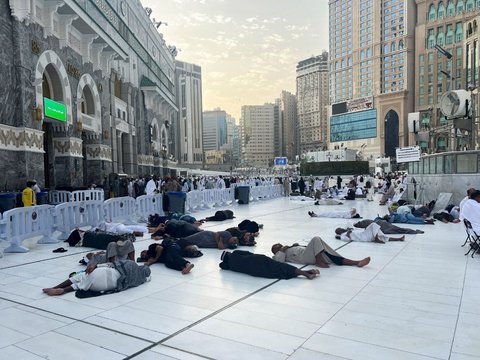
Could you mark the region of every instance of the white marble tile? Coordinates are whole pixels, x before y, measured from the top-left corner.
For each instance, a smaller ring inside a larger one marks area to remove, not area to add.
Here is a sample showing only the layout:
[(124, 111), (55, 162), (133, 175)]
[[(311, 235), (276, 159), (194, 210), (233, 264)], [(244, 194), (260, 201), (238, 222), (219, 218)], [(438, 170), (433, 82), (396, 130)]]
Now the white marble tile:
[(288, 360), (322, 360), (348, 360), (345, 358), (336, 356), (318, 352), (302, 348), (300, 348), (294, 352), (289, 358), (288, 356)]
[(164, 356), (168, 356), (168, 358), (176, 359), (181, 360), (200, 360), (205, 359), (205, 358), (194, 353), (183, 350), (184, 351), (177, 349), (171, 347), (162, 345), (159, 345), (151, 349), (151, 351), (159, 354)]
[(31, 337), (27, 335), (0, 325), (0, 348), (15, 344)]
[(151, 342), (145, 341), (117, 332), (91, 325), (79, 322), (77, 322), (55, 330), (56, 332), (92, 345), (103, 348), (126, 355), (130, 355), (151, 345)]
[(316, 334), (306, 341), (302, 347), (307, 349), (353, 360), (387, 360), (432, 360), (432, 358), (399, 350), (383, 347), (338, 337), (321, 334)]
[(64, 322), (57, 321), (41, 315), (16, 308), (9, 308), (0, 310), (0, 321), (3, 326), (30, 336), (36, 336), (49, 331), (65, 326)]
[(303, 339), (296, 336), (288, 335), (273, 331), (256, 328), (245, 325), (217, 319), (209, 319), (193, 327), (192, 330), (227, 339), (262, 348), (287, 354), (290, 354), (303, 343)]
[(8, 347), (0, 348), (0, 358), (3, 359), (8, 359), (29, 360), (39, 360), (44, 359), (44, 358), (17, 347), (15, 346), (6, 346)]
[(277, 360), (286, 359), (288, 355), (244, 344), (240, 342), (217, 337), (189, 330), (178, 335), (173, 338), (168, 340), (165, 344), (172, 347), (215, 359), (230, 360)]
[(319, 330), (319, 333), (332, 336), (341, 337), (352, 340), (407, 352), (443, 359), (448, 359), (450, 351), (451, 342), (447, 341), (442, 341), (415, 336), (414, 334), (401, 333), (393, 331), (389, 331), (384, 329), (375, 329), (343, 322), (335, 321), (330, 321)]
[(126, 323), (107, 318), (102, 317), (98, 316), (93, 316), (84, 320), (85, 322), (90, 323), (104, 327), (142, 339), (153, 343), (161, 340), (168, 336), (168, 334), (157, 331), (150, 330), (139, 326)]
[(112, 360), (121, 359), (125, 357), (120, 353), (107, 350), (102, 347), (95, 346), (67, 336), (53, 332), (51, 332), (35, 337), (17, 344), (18, 347), (44, 358), (48, 358), (50, 360), (63, 360), (67, 359), (72, 360), (84, 360), (86, 356), (93, 359)]

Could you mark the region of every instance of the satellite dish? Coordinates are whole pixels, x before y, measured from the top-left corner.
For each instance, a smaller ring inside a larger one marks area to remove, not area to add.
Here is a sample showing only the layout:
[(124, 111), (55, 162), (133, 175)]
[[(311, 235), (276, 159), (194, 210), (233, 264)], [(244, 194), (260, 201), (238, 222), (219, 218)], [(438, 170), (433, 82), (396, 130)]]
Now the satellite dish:
[(454, 118), (467, 116), (467, 104), (470, 104), (471, 100), (470, 93), (465, 90), (455, 90), (446, 92), (442, 97), (440, 101), (440, 108), (442, 113), (448, 118)]

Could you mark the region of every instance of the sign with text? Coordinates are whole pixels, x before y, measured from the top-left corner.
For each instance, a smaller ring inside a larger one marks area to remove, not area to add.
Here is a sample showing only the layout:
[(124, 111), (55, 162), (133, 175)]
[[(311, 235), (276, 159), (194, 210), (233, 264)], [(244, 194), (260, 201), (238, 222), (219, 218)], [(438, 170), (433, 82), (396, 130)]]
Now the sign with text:
[(415, 162), (420, 160), (420, 147), (416, 146), (415, 147), (397, 148), (396, 151), (396, 159), (397, 163), (411, 162)]
[(287, 164), (287, 157), (276, 157), (275, 160), (275, 166), (286, 166)]
[(44, 98), (44, 113), (45, 117), (46, 117), (57, 120), (62, 122), (66, 122), (67, 116), (66, 106), (63, 104), (52, 100), (48, 98)]

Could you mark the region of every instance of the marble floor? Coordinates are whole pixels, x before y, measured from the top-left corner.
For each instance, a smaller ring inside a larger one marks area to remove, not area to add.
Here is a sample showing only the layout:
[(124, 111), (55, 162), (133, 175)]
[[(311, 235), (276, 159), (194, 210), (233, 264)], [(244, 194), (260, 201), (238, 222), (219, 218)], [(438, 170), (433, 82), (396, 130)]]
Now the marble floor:
[[(265, 224), (256, 247), (248, 250), (269, 255), (271, 245), (278, 242), (289, 244), (296, 242), (304, 243), (314, 236), (320, 236), (344, 256), (355, 259), (371, 256), (372, 263), (364, 268), (331, 266), (313, 280), (303, 278), (275, 281), (222, 270), (218, 266), (221, 250), (204, 250), (204, 257), (193, 260), (195, 267), (191, 274), (183, 275), (160, 264), (152, 265), (152, 280), (144, 285), (116, 294), (78, 300), (72, 292), (58, 298), (42, 294), (42, 287), (53, 286), (66, 278), (70, 272), (82, 269), (78, 262), (88, 248), (70, 248), (63, 254), (51, 253), (59, 245), (36, 245), (34, 240), (23, 242), (32, 250), (24, 254), (6, 254), (0, 261), (0, 359), (135, 359), (139, 360), (182, 359), (285, 359), (296, 360), (319, 359), (337, 360), (344, 359), (400, 359), (417, 360), (438, 359), (467, 360), (480, 359), (480, 341), (475, 340), (480, 325), (480, 308), (477, 303), (480, 296), (480, 258), (464, 257), (465, 248), (460, 247), (466, 237), (461, 224), (420, 225), (426, 234), (406, 236), (406, 241), (383, 244), (367, 243), (345, 243), (334, 239), (334, 229), (340, 225), (353, 225), (353, 220), (310, 218), (306, 211), (345, 210), (354, 205), (365, 219), (386, 213), (386, 208), (360, 200), (337, 206), (314, 206), (312, 202), (280, 198), (231, 207), (238, 218), (220, 223), (205, 223), (204, 228), (222, 230), (246, 218)], [(136, 250), (145, 249), (152, 241), (144, 237), (135, 243)], [(198, 218), (213, 214), (213, 209), (193, 214)]]

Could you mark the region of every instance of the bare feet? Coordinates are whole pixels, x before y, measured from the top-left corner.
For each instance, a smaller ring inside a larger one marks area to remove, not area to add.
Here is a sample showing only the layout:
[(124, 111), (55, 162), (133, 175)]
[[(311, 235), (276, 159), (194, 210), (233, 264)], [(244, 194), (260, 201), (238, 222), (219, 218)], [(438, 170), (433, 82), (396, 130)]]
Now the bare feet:
[(183, 275), (190, 273), (191, 269), (192, 270), (194, 266), (195, 265), (191, 263), (187, 263), (187, 265), (181, 270), (183, 271), (181, 271)]
[(55, 296), (62, 295), (64, 293), (64, 289), (62, 288), (46, 288), (42, 290), (45, 293), (50, 296)]
[(330, 267), (328, 263), (322, 262), (318, 262), (317, 261), (316, 266), (323, 268), (328, 268)]
[(373, 241), (373, 242), (378, 243), (385, 244), (385, 241), (384, 241), (380, 239), (379, 239), (378, 235), (376, 235)]
[(366, 257), (368, 258), (364, 258), (364, 259), (359, 261), (357, 265), (359, 267), (363, 267), (369, 264), (371, 259), (369, 258), (371, 257)]

